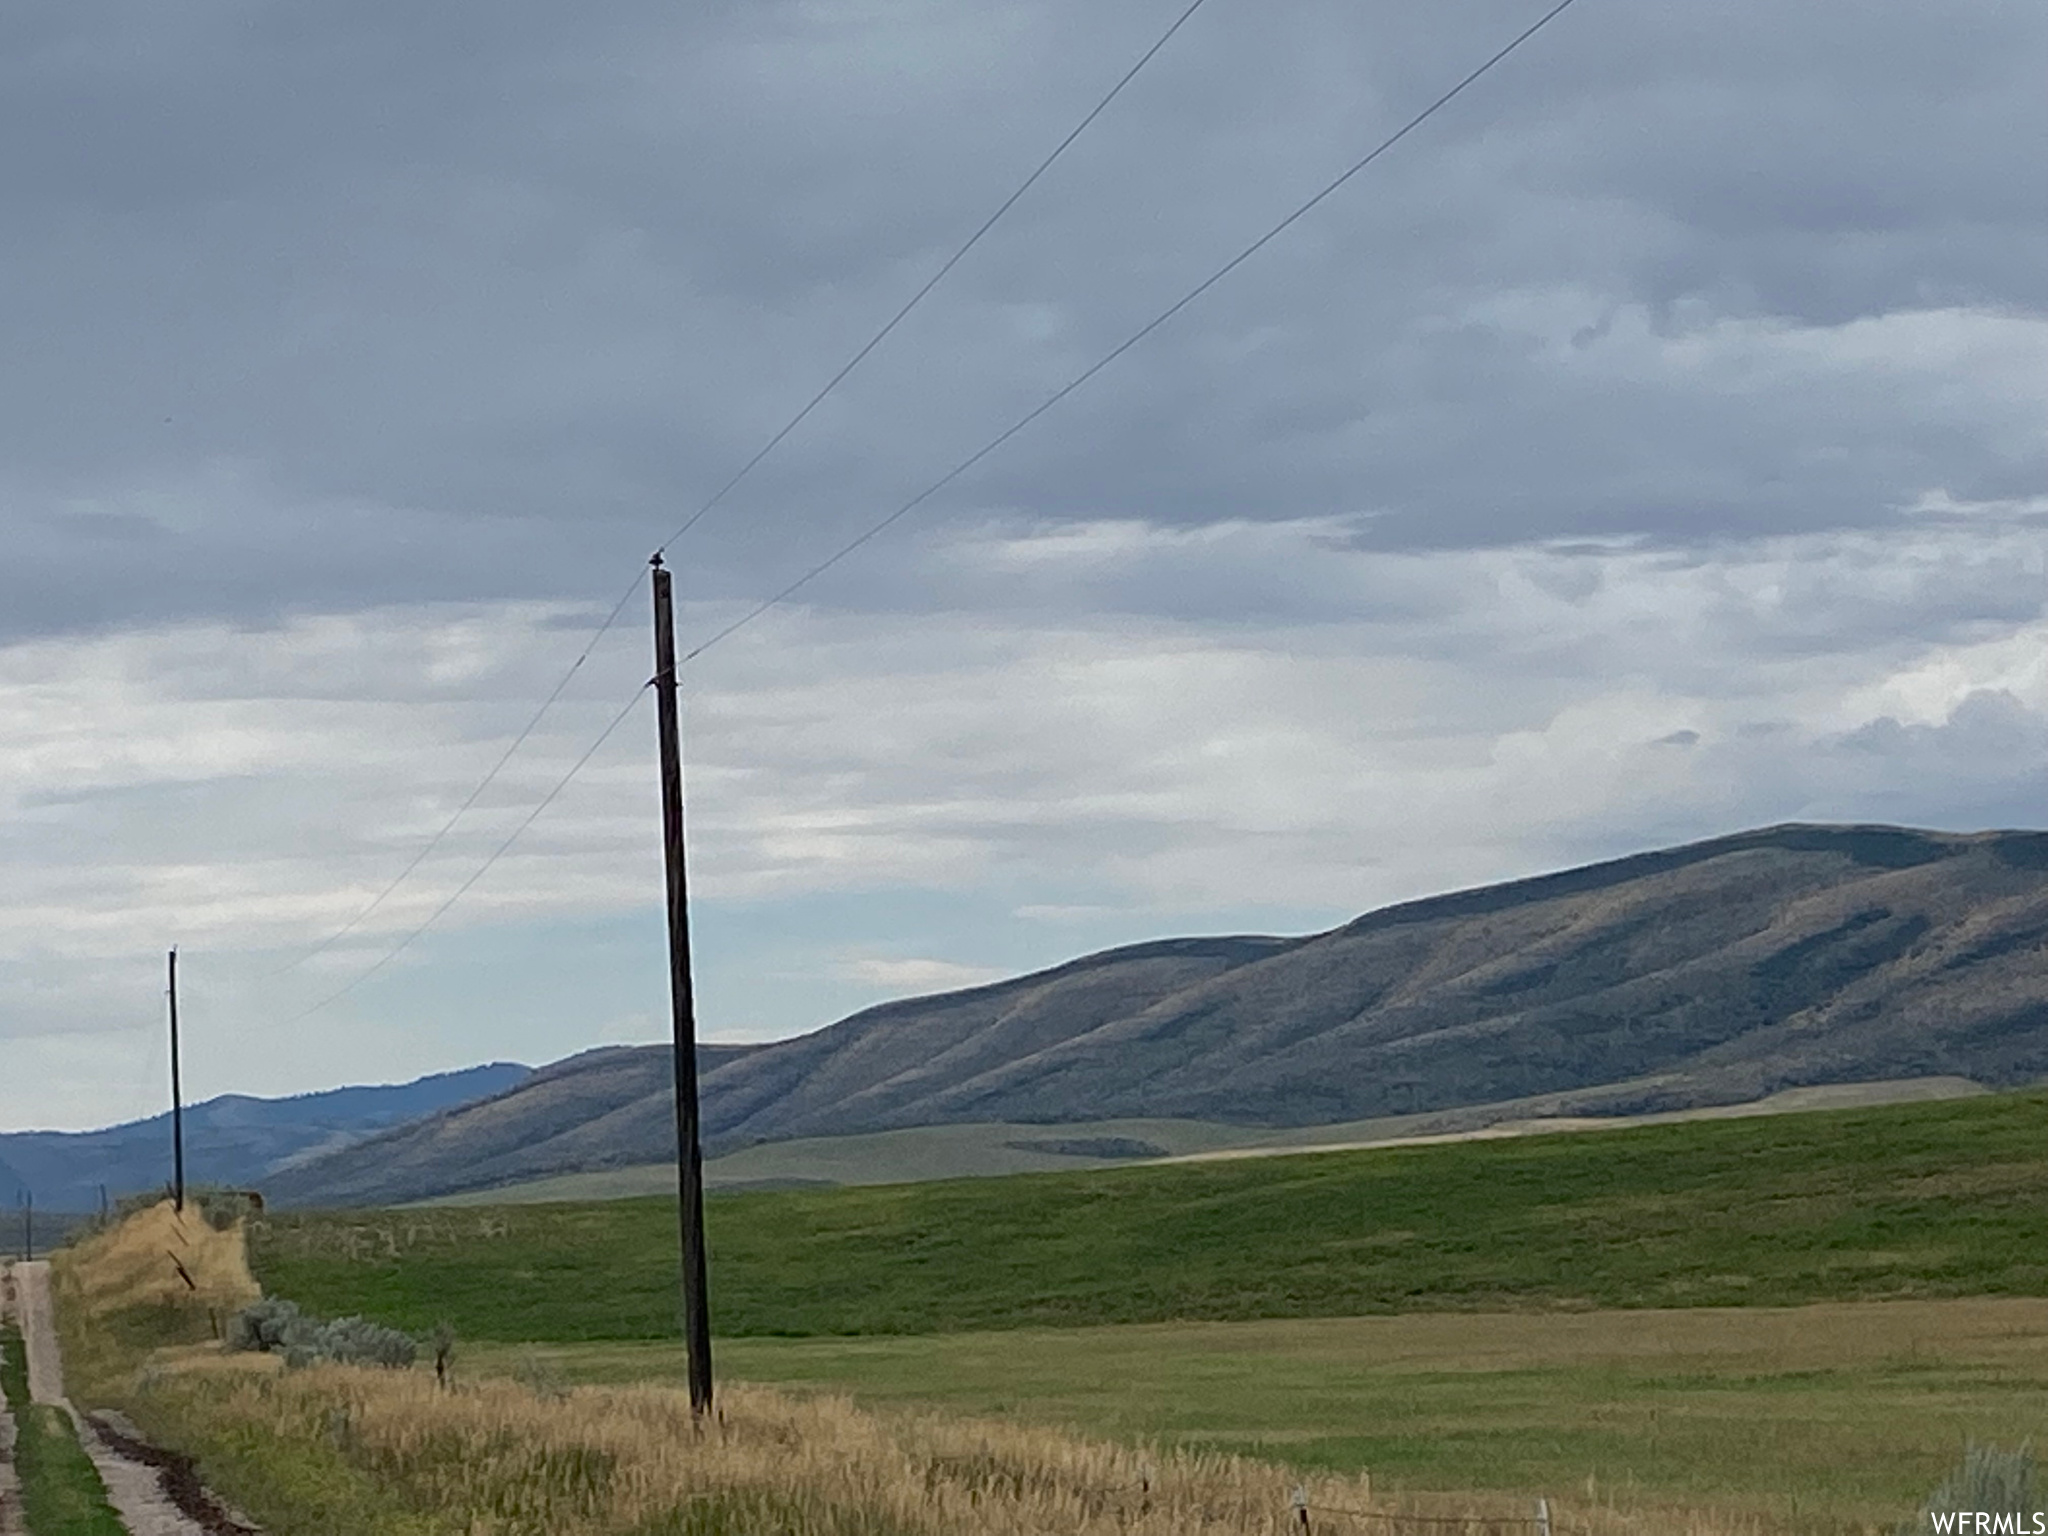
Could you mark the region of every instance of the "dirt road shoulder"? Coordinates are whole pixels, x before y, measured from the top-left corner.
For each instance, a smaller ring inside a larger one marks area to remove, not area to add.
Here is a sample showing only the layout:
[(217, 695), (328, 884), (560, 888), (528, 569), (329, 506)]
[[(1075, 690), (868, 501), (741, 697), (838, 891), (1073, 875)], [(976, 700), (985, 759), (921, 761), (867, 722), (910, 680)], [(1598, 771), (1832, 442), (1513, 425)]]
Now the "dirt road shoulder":
[(32, 1400), (57, 1406), (69, 1416), (104, 1485), (108, 1500), (132, 1536), (257, 1536), (252, 1528), (228, 1517), (209, 1501), (200, 1507), (207, 1518), (197, 1520), (180, 1509), (166, 1474), (166, 1457), (132, 1441), (125, 1452), (114, 1443), (127, 1437), (103, 1434), (97, 1425), (74, 1409), (64, 1396), (62, 1364), (47, 1262), (17, 1263), (13, 1269), (15, 1302), (27, 1353)]

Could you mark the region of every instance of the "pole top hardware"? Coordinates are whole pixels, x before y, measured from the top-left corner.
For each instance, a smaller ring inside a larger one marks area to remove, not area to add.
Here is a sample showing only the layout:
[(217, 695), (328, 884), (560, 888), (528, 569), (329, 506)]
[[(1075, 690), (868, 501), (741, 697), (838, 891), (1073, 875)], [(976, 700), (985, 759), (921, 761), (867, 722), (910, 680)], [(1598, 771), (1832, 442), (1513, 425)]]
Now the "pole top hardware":
[(649, 562), (650, 566), (657, 569), (663, 567), (663, 551), (657, 550), (651, 556)]

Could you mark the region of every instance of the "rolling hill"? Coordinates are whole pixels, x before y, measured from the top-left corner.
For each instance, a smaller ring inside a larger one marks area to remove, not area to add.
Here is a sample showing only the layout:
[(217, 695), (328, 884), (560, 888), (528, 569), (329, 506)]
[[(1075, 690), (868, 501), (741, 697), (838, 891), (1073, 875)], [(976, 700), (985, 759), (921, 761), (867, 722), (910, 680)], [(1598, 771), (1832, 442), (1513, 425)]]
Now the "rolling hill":
[[(1482, 1124), (1487, 1115), (1627, 1115), (1737, 1102), (1800, 1086), (1942, 1075), (2007, 1086), (2048, 1074), (2048, 833), (1950, 834), (1889, 827), (1785, 825), (1390, 907), (1316, 936), (1171, 939), (1109, 951), (1011, 981), (873, 1007), (810, 1035), (759, 1047), (708, 1048), (701, 1071), (707, 1150), (715, 1155), (768, 1141), (992, 1121), (1047, 1124), (1157, 1118), (1282, 1127), (1456, 1112)], [(569, 1059), (505, 1094), (301, 1163), (270, 1180), (275, 1195), (299, 1203), (385, 1203), (568, 1173), (656, 1162), (674, 1152), (669, 1082), (662, 1048), (620, 1048)]]
[[(376, 1132), (407, 1123), (423, 1115), (509, 1089), (528, 1078), (530, 1067), (498, 1063), (424, 1077), (406, 1084), (350, 1087), (275, 1099), (230, 1094), (187, 1106), (183, 1114), (188, 1176), (194, 1184), (260, 1185), (298, 1160), (337, 1150)], [(12, 1202), (17, 1188), (33, 1189), (38, 1205), (52, 1211), (88, 1211), (97, 1208), (102, 1185), (113, 1197), (161, 1186), (168, 1181), (171, 1143), (170, 1114), (89, 1132), (29, 1132), (0, 1134), (0, 1198)]]

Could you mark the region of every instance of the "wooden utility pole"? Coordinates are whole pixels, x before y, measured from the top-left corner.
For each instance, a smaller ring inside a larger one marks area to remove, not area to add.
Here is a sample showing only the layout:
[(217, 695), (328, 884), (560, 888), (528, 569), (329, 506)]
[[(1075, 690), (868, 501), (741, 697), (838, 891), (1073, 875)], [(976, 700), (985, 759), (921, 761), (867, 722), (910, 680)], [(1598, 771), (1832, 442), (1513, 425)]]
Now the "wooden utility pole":
[(669, 930), (683, 1313), (689, 1392), (693, 1413), (703, 1415), (711, 1411), (713, 1390), (703, 1219), (702, 1153), (700, 1140), (695, 1015), (690, 943), (678, 699), (670, 574), (658, 552), (651, 558), (661, 784)]
[(184, 1153), (182, 1134), (182, 1104), (177, 980), (177, 952), (174, 946), (168, 955), (170, 1062), (172, 1095), (173, 1163), (173, 1189), (174, 1209), (182, 1214), (185, 1192)]

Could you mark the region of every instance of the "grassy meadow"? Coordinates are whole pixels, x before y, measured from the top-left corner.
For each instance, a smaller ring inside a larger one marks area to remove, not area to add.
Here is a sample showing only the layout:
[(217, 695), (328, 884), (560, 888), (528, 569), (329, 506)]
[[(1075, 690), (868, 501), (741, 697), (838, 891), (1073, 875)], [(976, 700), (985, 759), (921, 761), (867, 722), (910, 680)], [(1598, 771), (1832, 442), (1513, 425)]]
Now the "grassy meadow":
[[(731, 1337), (885, 1335), (1447, 1311), (1779, 1306), (1825, 1301), (2048, 1294), (2048, 1094), (2029, 1092), (1908, 1105), (1501, 1140), (890, 1186), (729, 1194), (707, 1202), (715, 1326)], [(447, 1320), (468, 1340), (583, 1342), (672, 1338), (676, 1312), (673, 1201), (656, 1198), (585, 1204), (275, 1216), (252, 1227), (251, 1260), (265, 1288), (330, 1316), (357, 1312), (418, 1332)]]
[[(2048, 1094), (2029, 1093), (1536, 1137), (903, 1185), (718, 1195), (707, 1207), (721, 1376), (851, 1399), (863, 1412), (945, 1415), (1371, 1479), (1378, 1498), (1549, 1496), (1657, 1531), (1717, 1521), (1760, 1531), (1893, 1530), (1971, 1441), (2047, 1440), (2048, 1292)], [(595, 1388), (677, 1380), (673, 1201), (669, 1200), (275, 1216), (252, 1229), (252, 1263), (266, 1287), (325, 1313), (361, 1312), (420, 1331), (445, 1318), (462, 1334), (466, 1374)]]
[[(468, 1374), (446, 1389), (427, 1371), (317, 1363), (289, 1370), (277, 1355), (227, 1352), (205, 1339), (209, 1296), (166, 1288), (163, 1240), (174, 1242), (190, 1274), (217, 1293), (248, 1292), (241, 1233), (174, 1217), (167, 1206), (81, 1244), (57, 1260), (57, 1296), (75, 1398), (130, 1413), (158, 1443), (190, 1456), (211, 1488), (249, 1511), (272, 1536), (957, 1536), (1286, 1536), (1297, 1528), (1295, 1490), (1331, 1519), (1361, 1519), (1386, 1536), (1420, 1536), (1447, 1520), (1466, 1536), (1523, 1536), (1531, 1504), (1518, 1494), (1387, 1494), (1362, 1475), (1312, 1474), (1215, 1453), (1086, 1438), (1035, 1425), (978, 1420), (945, 1411), (868, 1411), (841, 1397), (725, 1384), (715, 1418), (694, 1421), (684, 1394), (655, 1385), (584, 1386)], [(1572, 1536), (1630, 1536), (1641, 1524), (1608, 1502), (1565, 1496), (1554, 1505), (1558, 1529)], [(1707, 1511), (1671, 1513), (1659, 1526), (1683, 1536), (1749, 1536), (1757, 1527)], [(64, 1526), (35, 1526), (37, 1536), (88, 1536)]]
[[(441, 1532), (849, 1536), (954, 1531), (1274, 1533), (1287, 1529), (1286, 1490), (1303, 1478), (1325, 1511), (1316, 1529), (1441, 1536), (1435, 1516), (1485, 1514), (1469, 1536), (1528, 1536), (1510, 1522), (1544, 1495), (1570, 1534), (1894, 1532), (1970, 1442), (2048, 1442), (2048, 1093), (1560, 1135), (888, 1186), (725, 1194), (708, 1203), (724, 1423), (696, 1446), (676, 1392), (674, 1206), (669, 1200), (274, 1215), (245, 1229), (256, 1279), (319, 1315), (362, 1314), (422, 1334), (444, 1320), (458, 1332), (457, 1392), (437, 1393), (430, 1376), (225, 1356), (203, 1342), (152, 1352), (148, 1337), (203, 1339), (198, 1314), (166, 1333), (162, 1232), (83, 1248), (61, 1266), (61, 1296), (102, 1324), (71, 1343), (94, 1392), (184, 1450), (279, 1536), (437, 1536)], [(218, 1285), (246, 1288), (238, 1249)]]
[[(1940, 1480), (1966, 1442), (2048, 1442), (2048, 1301), (2005, 1299), (1829, 1304), (1807, 1308), (1558, 1313), (1444, 1314), (897, 1337), (723, 1340), (716, 1351), (722, 1375), (809, 1392), (846, 1393), (866, 1408), (936, 1407), (971, 1418), (1006, 1418), (1098, 1435), (1255, 1457), (1344, 1474), (1369, 1472), (1382, 1490), (1477, 1489), (1616, 1499), (1631, 1506), (1707, 1508), (1775, 1524), (1892, 1525)], [(473, 1347), (468, 1368), (585, 1382), (682, 1381), (682, 1350), (671, 1343)]]

